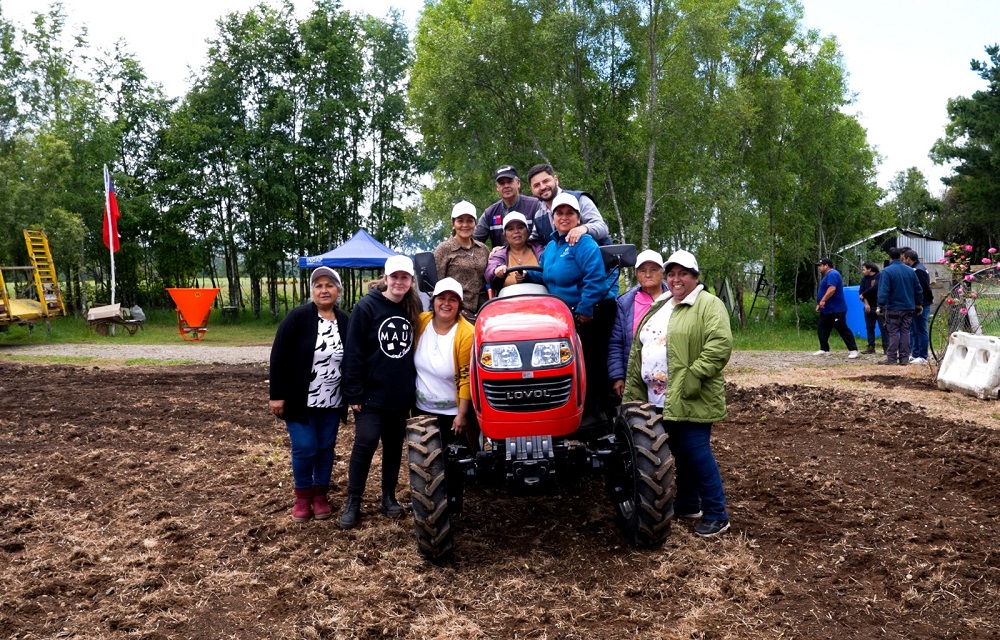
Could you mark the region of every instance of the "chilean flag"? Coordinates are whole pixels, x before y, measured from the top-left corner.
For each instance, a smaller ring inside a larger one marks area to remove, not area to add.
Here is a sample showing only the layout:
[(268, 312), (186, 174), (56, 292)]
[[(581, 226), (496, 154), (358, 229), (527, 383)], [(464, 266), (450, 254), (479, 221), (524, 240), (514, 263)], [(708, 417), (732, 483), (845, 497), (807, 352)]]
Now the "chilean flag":
[(119, 217), (119, 213), (117, 201), (113, 183), (110, 176), (107, 165), (104, 165), (104, 175), (106, 199), (106, 204), (103, 225), (103, 243), (113, 252), (120, 250), (120, 241), (117, 226)]

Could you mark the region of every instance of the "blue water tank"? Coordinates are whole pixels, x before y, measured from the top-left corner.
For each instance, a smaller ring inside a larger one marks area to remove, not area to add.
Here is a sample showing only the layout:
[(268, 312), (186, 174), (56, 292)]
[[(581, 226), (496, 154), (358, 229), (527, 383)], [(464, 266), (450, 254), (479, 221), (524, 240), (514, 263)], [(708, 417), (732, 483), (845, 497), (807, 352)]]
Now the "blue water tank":
[[(859, 298), (859, 286), (846, 286), (844, 292), (848, 309), (846, 318), (848, 326), (855, 335), (861, 338), (867, 339), (867, 333), (864, 314), (864, 304)], [(878, 325), (876, 322), (876, 337), (881, 336)]]

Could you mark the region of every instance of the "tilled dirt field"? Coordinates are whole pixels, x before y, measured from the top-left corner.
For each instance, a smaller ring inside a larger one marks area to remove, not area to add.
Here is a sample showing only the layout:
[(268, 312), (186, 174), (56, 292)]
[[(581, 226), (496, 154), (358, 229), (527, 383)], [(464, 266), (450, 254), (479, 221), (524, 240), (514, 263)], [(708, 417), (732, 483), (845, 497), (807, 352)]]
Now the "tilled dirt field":
[[(995, 638), (1000, 636), (1000, 572), (996, 478), (1000, 451), (996, 404), (938, 391), (928, 370), (876, 366), (771, 367), (772, 361), (734, 358), (729, 387), (730, 419), (716, 426), (714, 442), (730, 504), (732, 535), (704, 542), (680, 522), (662, 549), (637, 551), (624, 544), (598, 478), (545, 499), (510, 498), (477, 488), (467, 492), (465, 513), (455, 519), (457, 562), (444, 568), (426, 564), (416, 554), (410, 518), (393, 522), (377, 513), (377, 473), (373, 474), (360, 528), (344, 533), (333, 520), (299, 525), (290, 521), (291, 483), (286, 431), (266, 410), (266, 368), (254, 365), (86, 366), (25, 364), (0, 358), (0, 638), (492, 638), (806, 638)], [(341, 428), (333, 498), (342, 501), (353, 426)], [(398, 496), (409, 499), (405, 475)]]

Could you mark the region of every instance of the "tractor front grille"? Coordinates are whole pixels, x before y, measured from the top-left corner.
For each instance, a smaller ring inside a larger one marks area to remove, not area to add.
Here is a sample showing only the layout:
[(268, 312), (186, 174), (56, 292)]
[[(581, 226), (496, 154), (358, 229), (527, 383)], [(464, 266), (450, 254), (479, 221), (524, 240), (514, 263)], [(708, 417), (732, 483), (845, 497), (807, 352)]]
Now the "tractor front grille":
[(484, 380), (482, 384), (486, 400), (492, 409), (514, 412), (531, 412), (552, 409), (565, 404), (570, 397), (573, 383), (571, 375), (557, 377), (510, 380)]

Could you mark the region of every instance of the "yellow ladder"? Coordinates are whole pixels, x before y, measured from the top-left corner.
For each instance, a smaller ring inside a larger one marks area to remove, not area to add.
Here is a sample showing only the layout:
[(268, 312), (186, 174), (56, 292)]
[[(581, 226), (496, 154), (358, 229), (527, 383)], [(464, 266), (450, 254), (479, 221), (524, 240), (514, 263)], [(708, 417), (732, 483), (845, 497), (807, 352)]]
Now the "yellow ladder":
[(11, 310), (11, 306), (6, 284), (3, 277), (2, 269), (0, 269), (0, 322), (7, 323), (13, 321), (13, 314)]
[(34, 268), (34, 279), (39, 301), (42, 305), (42, 313), (44, 317), (65, 316), (65, 308), (46, 235), (40, 230), (24, 229), (24, 236), (31, 264)]

